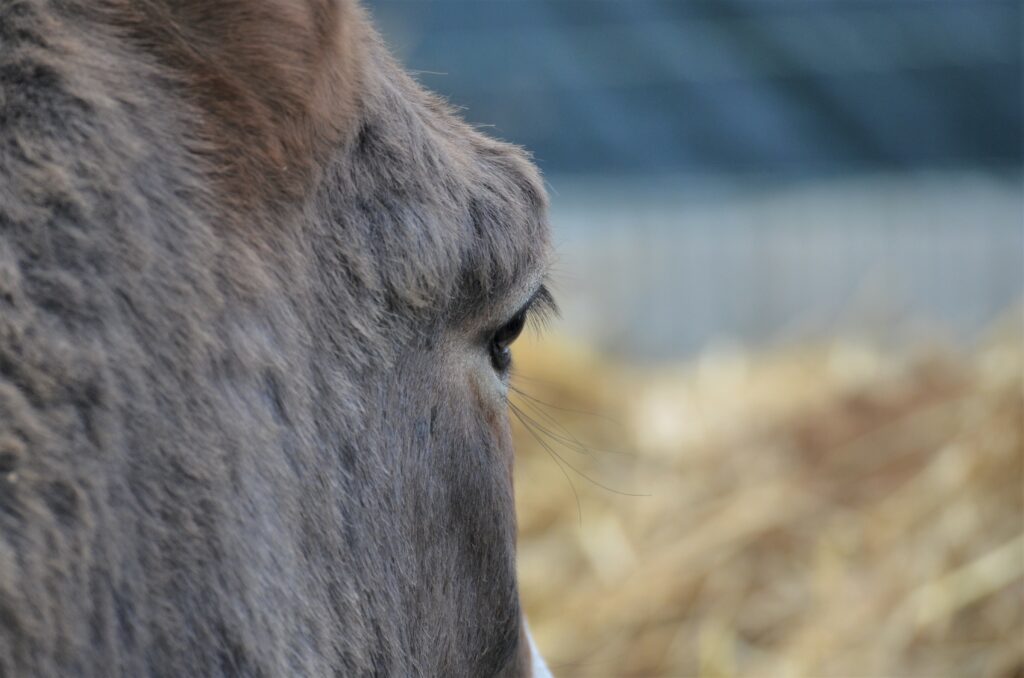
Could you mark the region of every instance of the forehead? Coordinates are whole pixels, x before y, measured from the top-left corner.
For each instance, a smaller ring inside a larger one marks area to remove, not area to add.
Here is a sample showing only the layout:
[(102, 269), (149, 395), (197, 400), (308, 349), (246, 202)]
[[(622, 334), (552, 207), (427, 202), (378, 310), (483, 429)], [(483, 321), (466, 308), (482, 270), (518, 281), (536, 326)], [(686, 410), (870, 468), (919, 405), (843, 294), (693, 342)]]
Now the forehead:
[(459, 120), (443, 102), (422, 90), (384, 55), (378, 55), (376, 78), (367, 84), (361, 123), (334, 177), (345, 213), (337, 220), (364, 239), (367, 263), (392, 302), (415, 308), (470, 307), (497, 302), (504, 297), (521, 293), (543, 274), (549, 258), (550, 243), (546, 195), (538, 172), (522, 149), (484, 136)]
[(551, 254), (546, 195), (536, 169), (518, 149), (486, 140), (484, 145), (477, 145), (476, 151), (486, 169), (484, 175), (470, 185), (470, 202), (467, 218), (470, 227), (462, 235), (469, 241), (462, 258), (459, 285), (460, 297), (471, 309), (481, 304), (490, 306), (509, 294), (521, 296), (530, 288), (535, 288), (546, 272)]

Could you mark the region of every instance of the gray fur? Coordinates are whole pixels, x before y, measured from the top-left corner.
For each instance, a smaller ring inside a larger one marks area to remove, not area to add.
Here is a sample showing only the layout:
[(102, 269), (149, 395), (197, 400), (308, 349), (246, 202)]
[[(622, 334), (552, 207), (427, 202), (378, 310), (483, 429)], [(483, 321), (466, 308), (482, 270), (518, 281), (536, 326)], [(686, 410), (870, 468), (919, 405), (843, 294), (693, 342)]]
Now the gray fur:
[[(317, 133), (308, 165), (265, 172), (255, 160), (237, 171), (259, 190), (246, 196), (204, 124), (212, 115), (147, 23), (160, 3), (0, 0), (0, 676), (285, 676), (316, 675), (473, 676), (525, 673), (515, 573), (510, 445), (503, 403), (480, 340), (542, 272), (548, 247), (544, 191), (523, 153), (472, 131), (401, 72), (357, 13), (353, 15), (361, 51), (355, 112), (335, 136)], [(231, 149), (260, 145), (252, 130), (238, 129)]]

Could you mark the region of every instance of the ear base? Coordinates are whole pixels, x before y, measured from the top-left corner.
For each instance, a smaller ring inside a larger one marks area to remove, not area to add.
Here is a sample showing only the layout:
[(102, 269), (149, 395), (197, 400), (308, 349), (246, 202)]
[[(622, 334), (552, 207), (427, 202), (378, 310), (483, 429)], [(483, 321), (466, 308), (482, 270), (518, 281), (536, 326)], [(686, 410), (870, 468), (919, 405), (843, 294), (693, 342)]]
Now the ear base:
[(363, 68), (362, 36), (367, 22), (354, 0), (148, 0), (139, 27), (146, 31), (149, 44), (182, 80), (188, 98), (199, 105), (201, 116), (198, 145), (209, 158), (216, 181), (247, 205), (255, 198), (293, 197), (305, 192), (323, 155), (356, 127)]

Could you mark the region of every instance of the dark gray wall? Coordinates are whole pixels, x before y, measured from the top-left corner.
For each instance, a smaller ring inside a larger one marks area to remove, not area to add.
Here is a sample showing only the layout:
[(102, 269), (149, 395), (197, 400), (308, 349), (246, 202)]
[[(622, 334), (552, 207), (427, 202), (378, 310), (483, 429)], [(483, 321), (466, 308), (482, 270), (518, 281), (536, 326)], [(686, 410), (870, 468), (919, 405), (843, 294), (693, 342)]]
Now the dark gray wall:
[(1022, 155), (1021, 1), (1011, 0), (367, 0), (391, 47), (427, 86), (448, 96), (475, 123), (493, 125), (495, 134), (529, 147), (547, 172), (630, 173), (691, 172), (814, 175), (877, 170), (971, 167), (1020, 167)]

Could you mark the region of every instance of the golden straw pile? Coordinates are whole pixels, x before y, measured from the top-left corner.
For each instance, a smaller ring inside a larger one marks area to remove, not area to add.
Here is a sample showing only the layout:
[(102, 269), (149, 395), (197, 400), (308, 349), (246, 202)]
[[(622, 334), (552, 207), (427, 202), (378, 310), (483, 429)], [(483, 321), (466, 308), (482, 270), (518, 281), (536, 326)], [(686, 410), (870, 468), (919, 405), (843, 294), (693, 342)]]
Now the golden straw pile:
[(556, 676), (888, 676), (1024, 676), (1024, 348), (1019, 333), (1003, 331), (968, 356), (936, 350), (897, 355), (848, 342), (755, 355), (718, 349), (685, 364), (642, 369), (613, 365), (575, 344), (548, 338), (519, 348), (513, 401), (534, 432), (515, 421), (521, 586), (532, 630)]

